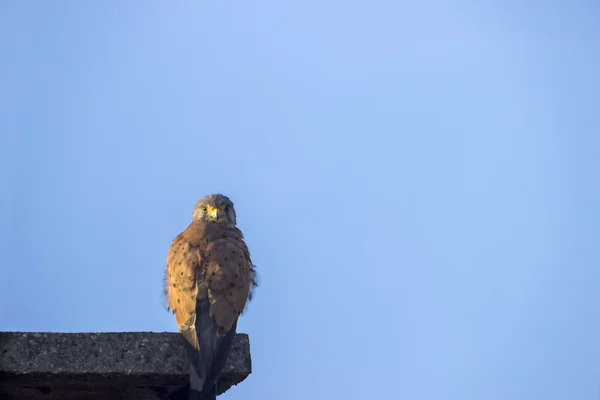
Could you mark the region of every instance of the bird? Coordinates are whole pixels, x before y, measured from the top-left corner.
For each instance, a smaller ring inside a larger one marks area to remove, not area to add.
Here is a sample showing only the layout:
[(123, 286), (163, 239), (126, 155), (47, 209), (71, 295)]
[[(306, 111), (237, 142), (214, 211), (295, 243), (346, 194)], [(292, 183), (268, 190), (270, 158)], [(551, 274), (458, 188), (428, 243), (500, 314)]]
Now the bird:
[(192, 215), (192, 221), (187, 228), (173, 239), (167, 257), (164, 281), (164, 293), (168, 303), (166, 308), (174, 314), (190, 362), (188, 400), (215, 400), (217, 395), (217, 379), (224, 366), (236, 333), (238, 319), (252, 299), (257, 285), (255, 270), (242, 231), (237, 227), (236, 214), (233, 203), (227, 196), (220, 194), (211, 194), (196, 202)]

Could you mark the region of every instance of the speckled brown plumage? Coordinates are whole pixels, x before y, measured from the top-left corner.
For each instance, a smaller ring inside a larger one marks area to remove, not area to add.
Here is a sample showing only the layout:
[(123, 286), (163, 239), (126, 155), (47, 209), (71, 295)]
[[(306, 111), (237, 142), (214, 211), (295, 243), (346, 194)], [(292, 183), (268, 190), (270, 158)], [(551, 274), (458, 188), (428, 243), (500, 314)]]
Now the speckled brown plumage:
[(173, 240), (167, 256), (165, 280), (165, 293), (168, 303), (168, 307), (174, 314), (185, 344), (190, 363), (190, 386), (188, 399), (199, 400), (215, 400), (217, 391), (216, 384), (218, 376), (225, 364), (236, 330), (238, 320), (252, 296), (256, 284), (254, 268), (241, 231), (236, 226), (236, 214), (230, 199), (222, 195), (210, 195), (197, 202), (192, 215), (192, 221), (188, 227)]
[(243, 239), (243, 235), (239, 229), (205, 221), (193, 221), (187, 228), (173, 240), (167, 259), (166, 290), (169, 306), (175, 315), (178, 326), (183, 330), (188, 329), (194, 321), (199, 286), (206, 285), (211, 307), (211, 314), (220, 330), (228, 331), (244, 309), (253, 287), (253, 268), (248, 249)]

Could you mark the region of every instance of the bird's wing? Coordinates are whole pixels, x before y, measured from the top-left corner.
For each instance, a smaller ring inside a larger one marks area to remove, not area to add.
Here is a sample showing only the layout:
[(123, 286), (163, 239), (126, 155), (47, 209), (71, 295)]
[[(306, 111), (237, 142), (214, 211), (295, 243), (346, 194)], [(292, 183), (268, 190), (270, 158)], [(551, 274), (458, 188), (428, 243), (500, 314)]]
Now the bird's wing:
[(219, 238), (210, 244), (210, 260), (207, 266), (206, 279), (208, 286), (208, 292), (211, 305), (211, 313), (220, 331), (225, 332), (229, 331), (238, 319), (239, 315), (243, 312), (253, 286), (253, 268), (248, 249), (239, 230), (230, 228), (223, 231)]
[(186, 238), (185, 231), (174, 239), (169, 250), (167, 259), (166, 268), (165, 290), (168, 302), (168, 306), (175, 315), (177, 323), (180, 329), (184, 330), (193, 327), (195, 320), (196, 300), (198, 292), (197, 278), (201, 268), (201, 260), (199, 254), (199, 249), (191, 242)]

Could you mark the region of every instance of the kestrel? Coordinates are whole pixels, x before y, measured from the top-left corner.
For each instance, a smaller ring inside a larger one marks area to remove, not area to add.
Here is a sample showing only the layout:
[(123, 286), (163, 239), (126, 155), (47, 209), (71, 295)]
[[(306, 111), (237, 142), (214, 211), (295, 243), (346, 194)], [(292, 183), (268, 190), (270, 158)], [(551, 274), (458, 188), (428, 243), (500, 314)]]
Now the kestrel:
[(236, 330), (238, 319), (251, 299), (256, 285), (254, 269), (242, 232), (236, 227), (236, 214), (230, 198), (220, 194), (212, 194), (196, 202), (190, 225), (173, 240), (167, 257), (165, 283), (165, 293), (168, 300), (168, 307), (175, 315), (179, 330), (184, 338), (190, 365), (190, 386), (188, 400), (215, 400), (217, 393), (216, 382), (228, 356)]

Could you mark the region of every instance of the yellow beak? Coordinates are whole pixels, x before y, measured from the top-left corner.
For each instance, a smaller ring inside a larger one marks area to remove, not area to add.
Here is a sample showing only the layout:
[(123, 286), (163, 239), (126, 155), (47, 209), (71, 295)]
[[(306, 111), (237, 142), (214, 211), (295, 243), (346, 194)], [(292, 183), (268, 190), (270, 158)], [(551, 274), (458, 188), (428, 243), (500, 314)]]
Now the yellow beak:
[(220, 209), (215, 207), (210, 211), (210, 215), (216, 220), (219, 220), (223, 218), (223, 213)]

